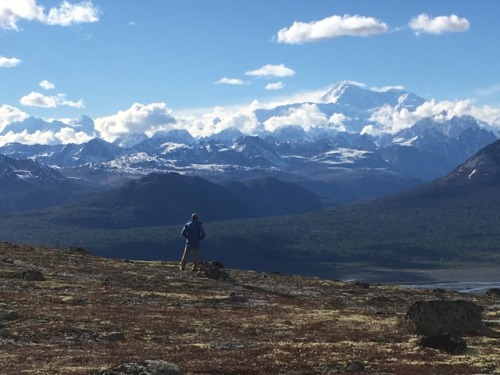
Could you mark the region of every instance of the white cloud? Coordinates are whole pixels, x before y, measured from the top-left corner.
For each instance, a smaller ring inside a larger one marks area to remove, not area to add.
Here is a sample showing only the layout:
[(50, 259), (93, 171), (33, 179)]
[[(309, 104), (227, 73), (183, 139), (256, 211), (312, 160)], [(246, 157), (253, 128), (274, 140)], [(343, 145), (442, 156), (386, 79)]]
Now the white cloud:
[(216, 107), (211, 111), (196, 117), (192, 116), (186, 116), (182, 118), (178, 118), (178, 127), (188, 130), (193, 136), (198, 137), (209, 136), (220, 132), (226, 129), (233, 128), (237, 129), (245, 134), (254, 134), (259, 133), (262, 129), (253, 111), (258, 104), (253, 103), (248, 106), (244, 106), (237, 108), (230, 108)]
[(299, 44), (344, 36), (368, 36), (387, 32), (389, 28), (386, 23), (380, 21), (374, 18), (370, 17), (344, 15), (344, 16), (334, 15), (318, 21), (314, 21), (309, 23), (299, 22), (295, 22), (288, 28), (284, 28), (278, 31), (277, 38), (278, 42), (290, 44)]
[(26, 130), (19, 133), (14, 133), (10, 131), (6, 134), (0, 137), (0, 146), (10, 143), (16, 142), (24, 144), (38, 144), (47, 145), (64, 143), (62, 144), (72, 143), (79, 144), (90, 141), (93, 137), (83, 132), (77, 132), (73, 129), (69, 127), (63, 128), (59, 132), (50, 131), (42, 131), (38, 130), (33, 133), (28, 133)]
[(73, 24), (82, 23), (97, 22), (99, 18), (99, 8), (93, 4), (90, 0), (83, 1), (77, 4), (72, 4), (67, 1), (63, 1), (58, 8), (53, 8), (49, 9), (48, 14), (45, 14), (45, 10), (43, 6), (37, 4), (37, 0), (2, 0), (0, 3), (0, 29), (13, 30), (20, 31), (18, 24), (21, 20), (28, 21), (36, 20), (47, 25), (53, 25), (68, 26)]
[(93, 5), (92, 1), (86, 1), (76, 4), (71, 4), (64, 0), (59, 7), (50, 9), (48, 15), (44, 18), (44, 23), (51, 25), (67, 26), (80, 23), (93, 23), (99, 21), (99, 8)]
[(0, 68), (5, 68), (14, 67), (18, 65), (22, 62), (20, 59), (14, 58), (9, 58), (1, 56), (0, 57)]
[(43, 19), (43, 7), (37, 5), (35, 0), (5, 0), (0, 3), (0, 28), (3, 29), (19, 30), (17, 23), (21, 20), (31, 20), (36, 19), (40, 20)]
[(328, 118), (328, 123), (334, 125), (334, 129), (338, 131), (347, 131), (347, 129), (345, 125), (345, 122), (350, 120), (350, 118), (346, 116), (342, 113), (333, 113), (329, 119)]
[(90, 141), (94, 137), (84, 132), (80, 131), (76, 131), (70, 127), (64, 127), (58, 132), (54, 134), (54, 137), (62, 143), (64, 144), (73, 143), (79, 144)]
[(405, 108), (400, 110), (394, 108), (387, 105), (378, 110), (371, 116), (370, 121), (376, 123), (381, 124), (377, 127), (370, 125), (363, 130), (364, 133), (374, 134), (389, 133), (395, 133), (416, 123), (416, 122), (425, 118), (431, 118), (435, 121), (442, 122), (449, 120), (456, 116), (458, 117), (468, 115), (475, 117), (478, 121), (483, 121), (492, 125), (500, 126), (500, 109), (492, 108), (488, 106), (478, 107), (474, 106), (473, 100), (449, 101), (443, 101), (437, 102), (433, 99), (424, 103), (418, 107), (412, 112)]
[(0, 108), (0, 133), (4, 130), (6, 126), (13, 122), (22, 121), (30, 117), (28, 114), (23, 112), (19, 109), (15, 107), (7, 105), (2, 105)]
[(48, 108), (56, 108), (60, 106), (67, 106), (77, 108), (82, 108), (86, 106), (81, 98), (78, 102), (67, 100), (66, 95), (62, 93), (54, 96), (47, 96), (43, 94), (36, 92), (31, 92), (31, 93), (21, 98), (20, 101), (21, 105)]
[(283, 82), (276, 82), (274, 83), (270, 83), (265, 86), (265, 89), (268, 90), (279, 90), (284, 88), (284, 86)]
[(100, 132), (102, 138), (106, 140), (112, 141), (117, 137), (126, 133), (145, 133), (150, 136), (159, 130), (172, 128), (176, 120), (171, 114), (172, 111), (168, 108), (165, 103), (153, 103), (146, 105), (138, 103), (134, 103), (129, 109), (122, 111), (110, 116), (95, 119), (95, 129)]
[(39, 82), (39, 86), (46, 90), (50, 90), (55, 88), (55, 87), (54, 83), (50, 82), (47, 80), (41, 80), (43, 81)]
[(264, 124), (265, 129), (272, 132), (281, 127), (291, 125), (299, 125), (307, 131), (314, 127), (323, 126), (327, 123), (326, 115), (322, 112), (320, 110), (316, 104), (304, 104), (297, 108), (290, 108), (285, 115), (279, 116), (274, 116), (265, 121)]
[(220, 84), (235, 85), (244, 85), (245, 83), (243, 80), (239, 79), (231, 78), (227, 78), (225, 77), (216, 82), (216, 84)]
[(421, 33), (427, 33), (434, 34), (438, 35), (447, 32), (466, 32), (469, 28), (469, 21), (465, 18), (460, 18), (456, 15), (445, 16), (441, 16), (433, 18), (429, 17), (429, 15), (423, 13), (417, 17), (413, 18), (409, 24), (409, 27), (414, 30), (417, 35)]
[(245, 74), (250, 76), (257, 77), (284, 77), (293, 76), (296, 72), (282, 64), (278, 65), (274, 65), (268, 64), (256, 70), (246, 72)]

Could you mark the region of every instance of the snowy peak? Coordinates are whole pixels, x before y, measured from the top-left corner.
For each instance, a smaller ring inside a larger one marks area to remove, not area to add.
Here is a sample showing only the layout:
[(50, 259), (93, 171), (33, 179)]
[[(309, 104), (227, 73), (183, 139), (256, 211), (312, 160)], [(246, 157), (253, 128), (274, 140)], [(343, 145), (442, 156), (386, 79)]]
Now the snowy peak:
[(167, 131), (159, 131), (154, 134), (152, 138), (154, 140), (159, 140), (162, 142), (183, 143), (187, 144), (191, 144), (195, 143), (195, 139), (187, 130), (183, 129), (174, 129)]
[(369, 89), (366, 85), (354, 82), (345, 81), (338, 84), (324, 95), (321, 99), (323, 103), (332, 103), (360, 110), (370, 110), (388, 105), (392, 107), (405, 108), (415, 108), (425, 102), (425, 100), (413, 94), (407, 92), (400, 88)]
[(120, 136), (112, 143), (124, 149), (129, 149), (147, 140), (148, 140), (148, 138), (146, 134), (142, 133), (128, 133)]
[(436, 144), (436, 140), (457, 139), (467, 137), (474, 137), (479, 139), (483, 139), (488, 143), (493, 142), (496, 138), (493, 132), (487, 130), (482, 127), (477, 120), (470, 116), (455, 116), (449, 120), (441, 121), (437, 121), (432, 118), (427, 118), (419, 121), (409, 128), (399, 132), (392, 137), (392, 143), (409, 146), (418, 146), (419, 144), (428, 143)]
[(25, 182), (29, 183), (52, 182), (60, 182), (66, 180), (60, 173), (49, 167), (40, 164), (30, 159), (20, 160), (10, 158), (0, 154), (0, 181), (3, 186)]

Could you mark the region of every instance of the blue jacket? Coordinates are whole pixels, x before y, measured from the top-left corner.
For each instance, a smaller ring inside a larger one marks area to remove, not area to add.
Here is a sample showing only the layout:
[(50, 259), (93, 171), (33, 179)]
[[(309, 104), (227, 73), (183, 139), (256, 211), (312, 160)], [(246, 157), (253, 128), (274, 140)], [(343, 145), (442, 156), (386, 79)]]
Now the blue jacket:
[(190, 220), (185, 224), (181, 233), (186, 239), (186, 246), (195, 249), (200, 247), (200, 241), (204, 238), (206, 234), (204, 230), (203, 226), (201, 222), (197, 220)]

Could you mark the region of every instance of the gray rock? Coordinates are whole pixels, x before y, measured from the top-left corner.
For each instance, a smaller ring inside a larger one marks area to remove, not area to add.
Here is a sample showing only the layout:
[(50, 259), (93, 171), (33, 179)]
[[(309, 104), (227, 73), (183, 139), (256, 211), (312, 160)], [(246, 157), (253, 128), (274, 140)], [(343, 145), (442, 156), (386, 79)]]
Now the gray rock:
[(70, 247), (66, 249), (68, 250), (67, 251), (78, 254), (83, 255), (89, 255), (91, 254), (88, 250), (83, 247)]
[(245, 303), (249, 302), (249, 301), (248, 297), (240, 295), (234, 294), (236, 293), (231, 293), (228, 302), (232, 304)]
[(225, 271), (220, 269), (214, 268), (210, 268), (205, 271), (205, 276), (211, 279), (220, 280), (226, 280), (230, 279), (230, 278), (229, 274)]
[(93, 375), (185, 375), (187, 370), (175, 364), (161, 360), (145, 360), (147, 361), (136, 363), (131, 363), (123, 364), (111, 369), (96, 373)]
[(121, 341), (125, 339), (125, 334), (122, 332), (111, 332), (109, 333), (108, 333), (98, 336), (99, 340), (110, 341)]
[(500, 298), (500, 288), (492, 288), (488, 290), (485, 293), (486, 296), (495, 297)]
[(2, 328), (1, 330), (0, 328), (0, 338), (7, 339), (13, 339), (14, 337), (14, 336), (11, 331), (6, 328)]
[(422, 346), (436, 349), (452, 354), (461, 354), (465, 353), (467, 349), (467, 345), (465, 340), (459, 336), (447, 334), (439, 335), (428, 336), (421, 339), (419, 343)]
[(31, 281), (45, 281), (45, 279), (41, 272), (40, 271), (32, 270), (28, 270), (23, 272), (22, 277), (24, 280)]
[(13, 321), (19, 319), (19, 315), (17, 312), (10, 310), (0, 310), (0, 321)]
[(365, 366), (363, 362), (356, 360), (352, 362), (346, 367), (346, 372), (355, 373), (364, 372), (365, 370)]

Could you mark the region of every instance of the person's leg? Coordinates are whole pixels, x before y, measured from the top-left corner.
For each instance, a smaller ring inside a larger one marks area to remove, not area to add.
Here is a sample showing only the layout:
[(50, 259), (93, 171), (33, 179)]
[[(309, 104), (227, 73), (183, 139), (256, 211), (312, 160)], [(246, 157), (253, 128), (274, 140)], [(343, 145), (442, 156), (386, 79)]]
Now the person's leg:
[(182, 270), (186, 270), (185, 269), (187, 262), (190, 251), (190, 248), (187, 246), (185, 246), (182, 258), (181, 259), (180, 267)]
[(196, 271), (198, 270), (199, 262), (200, 261), (199, 254), (199, 249), (197, 248), (198, 249), (193, 249), (193, 270)]

